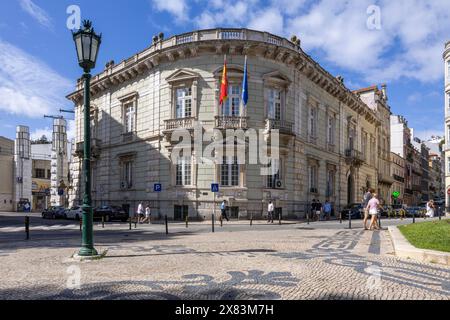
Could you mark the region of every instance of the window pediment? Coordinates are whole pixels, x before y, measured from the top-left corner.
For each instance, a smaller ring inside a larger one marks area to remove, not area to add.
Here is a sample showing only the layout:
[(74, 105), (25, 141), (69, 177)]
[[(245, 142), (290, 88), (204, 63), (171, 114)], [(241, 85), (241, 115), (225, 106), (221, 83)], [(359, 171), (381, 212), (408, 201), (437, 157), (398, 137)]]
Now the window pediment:
[[(240, 65), (231, 64), (227, 64), (227, 74), (228, 78), (243, 78), (244, 74), (244, 67)], [(214, 76), (214, 77), (219, 79), (222, 77), (223, 73), (223, 66), (221, 66), (213, 72)]]
[(285, 87), (288, 87), (291, 83), (292, 82), (289, 77), (285, 75), (279, 71), (274, 71), (263, 75), (263, 80), (266, 82)]
[(195, 72), (184, 69), (180, 69), (173, 73), (168, 77), (167, 76), (166, 81), (169, 83), (181, 82), (192, 81), (198, 78), (199, 78), (199, 74)]
[(137, 91), (136, 91), (129, 93), (125, 95), (118, 97), (119, 98), (117, 99), (123, 103), (129, 102), (130, 101), (137, 100), (139, 95)]

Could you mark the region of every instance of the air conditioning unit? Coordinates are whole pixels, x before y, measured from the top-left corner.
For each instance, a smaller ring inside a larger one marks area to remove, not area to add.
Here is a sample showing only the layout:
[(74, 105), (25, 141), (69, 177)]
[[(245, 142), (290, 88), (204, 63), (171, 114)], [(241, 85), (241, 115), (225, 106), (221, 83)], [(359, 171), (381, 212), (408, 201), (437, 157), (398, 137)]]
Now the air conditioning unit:
[(280, 180), (276, 180), (275, 183), (275, 188), (280, 189), (284, 188), (283, 187), (283, 182)]

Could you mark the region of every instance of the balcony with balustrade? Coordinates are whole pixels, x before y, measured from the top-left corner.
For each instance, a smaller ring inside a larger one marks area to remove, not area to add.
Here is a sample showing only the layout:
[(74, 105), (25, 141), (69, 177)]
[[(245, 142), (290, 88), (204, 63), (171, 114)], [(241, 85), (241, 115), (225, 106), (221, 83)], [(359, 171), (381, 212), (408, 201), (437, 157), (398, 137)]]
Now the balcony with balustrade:
[[(94, 139), (96, 138), (92, 139), (91, 140), (91, 153), (92, 157), (97, 158), (100, 156), (101, 150), (101, 143), (102, 143), (100, 139)], [(76, 155), (80, 158), (82, 158), (84, 154), (84, 141), (82, 141), (77, 143), (76, 142), (75, 151), (75, 155)]]
[(274, 130), (279, 130), (279, 133), (283, 135), (294, 135), (294, 123), (289, 121), (276, 119), (266, 119), (265, 126), (266, 132), (269, 133), (273, 131)]
[(236, 129), (234, 130), (242, 129), (244, 130), (248, 128), (248, 117), (234, 116), (216, 116), (215, 119), (215, 128), (220, 129)]
[(364, 157), (363, 153), (355, 149), (347, 149), (345, 152), (345, 156), (347, 164), (357, 167), (361, 166), (364, 162)]

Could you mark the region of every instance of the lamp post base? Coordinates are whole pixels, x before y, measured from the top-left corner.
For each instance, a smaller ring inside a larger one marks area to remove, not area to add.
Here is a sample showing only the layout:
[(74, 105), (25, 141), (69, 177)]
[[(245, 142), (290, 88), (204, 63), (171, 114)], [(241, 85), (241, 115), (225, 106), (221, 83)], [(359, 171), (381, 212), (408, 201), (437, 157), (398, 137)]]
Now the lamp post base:
[(99, 256), (98, 253), (95, 248), (87, 248), (83, 247), (83, 249), (82, 247), (78, 253), (78, 256), (86, 258), (87, 257), (92, 257)]

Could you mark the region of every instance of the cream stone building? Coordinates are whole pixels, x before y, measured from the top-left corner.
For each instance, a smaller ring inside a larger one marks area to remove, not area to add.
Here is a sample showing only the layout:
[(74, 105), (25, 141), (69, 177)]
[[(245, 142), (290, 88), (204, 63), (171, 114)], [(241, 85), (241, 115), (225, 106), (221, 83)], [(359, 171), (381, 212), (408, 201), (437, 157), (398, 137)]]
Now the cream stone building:
[(0, 181), (2, 182), (0, 185), (0, 211), (14, 211), (14, 206), (13, 202), (14, 198), (14, 141), (0, 136)]
[(444, 146), (445, 158), (445, 182), (446, 204), (446, 210), (447, 214), (450, 214), (450, 166), (450, 41), (446, 43), (443, 57), (445, 65), (445, 133), (445, 142)]
[[(183, 219), (186, 214), (191, 218), (210, 219), (214, 205), (211, 183), (220, 183), (216, 206), (223, 200), (227, 200), (231, 215), (245, 218), (250, 216), (259, 217), (266, 214), (268, 201), (273, 200), (284, 216), (303, 217), (313, 199), (330, 200), (337, 210), (350, 203), (361, 202), (364, 188), (371, 187), (377, 189), (380, 181), (390, 183), (390, 168), (386, 163), (389, 159), (389, 113), (385, 87), (357, 93), (352, 92), (346, 87), (342, 78), (331, 75), (301, 49), (299, 41), (294, 37), (291, 41), (268, 33), (244, 29), (213, 29), (191, 32), (166, 39), (161, 35), (145, 50), (118, 64), (111, 61), (101, 73), (92, 78), (92, 184), (94, 206), (109, 204), (123, 205), (133, 212), (139, 202), (149, 203), (155, 216)], [(204, 164), (194, 162), (194, 156), (183, 157), (173, 164), (171, 156), (177, 141), (172, 141), (178, 129), (187, 129), (194, 135), (199, 124), (206, 133), (212, 130), (239, 129), (247, 131), (252, 128), (262, 130), (265, 141), (272, 141), (279, 129), (279, 170), (268, 176), (261, 175), (261, 164), (237, 164), (234, 158), (228, 158), (224, 164)], [(83, 82), (79, 80), (75, 91), (67, 97), (75, 103), (76, 121), (76, 146), (71, 167), (73, 185), (69, 195), (71, 204), (81, 202), (83, 191), (82, 175), (83, 125)], [(219, 106), (219, 91), (225, 55), (227, 56), (229, 83), (229, 100), (223, 107)], [(249, 102), (245, 109), (240, 103), (245, 55), (248, 59)], [(162, 192), (154, 192), (154, 184), (162, 184)]]
[(392, 205), (401, 205), (404, 203), (405, 191), (405, 160), (399, 155), (395, 153), (391, 152), (391, 174), (394, 181), (391, 187), (390, 192), (392, 196), (397, 191), (399, 195), (397, 199), (392, 199)]

